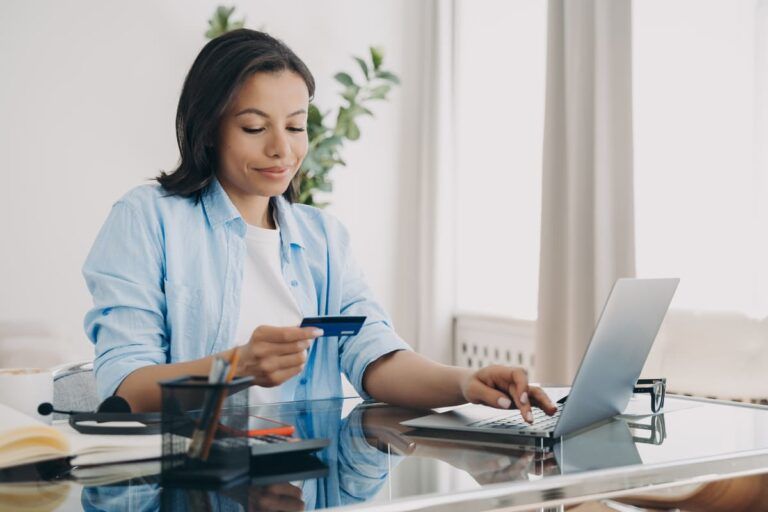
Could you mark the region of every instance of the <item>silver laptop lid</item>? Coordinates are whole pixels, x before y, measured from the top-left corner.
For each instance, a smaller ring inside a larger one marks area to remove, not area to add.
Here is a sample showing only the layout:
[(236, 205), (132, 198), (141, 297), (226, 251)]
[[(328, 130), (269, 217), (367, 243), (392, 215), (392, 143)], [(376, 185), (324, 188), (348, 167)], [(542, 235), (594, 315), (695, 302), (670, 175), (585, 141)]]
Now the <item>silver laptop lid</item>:
[(616, 281), (606, 303), (572, 385), (571, 391), (564, 406), (554, 432), (554, 437), (560, 437), (621, 413), (626, 407), (631, 397), (633, 388), (641, 372), (680, 279), (634, 279), (624, 278)]

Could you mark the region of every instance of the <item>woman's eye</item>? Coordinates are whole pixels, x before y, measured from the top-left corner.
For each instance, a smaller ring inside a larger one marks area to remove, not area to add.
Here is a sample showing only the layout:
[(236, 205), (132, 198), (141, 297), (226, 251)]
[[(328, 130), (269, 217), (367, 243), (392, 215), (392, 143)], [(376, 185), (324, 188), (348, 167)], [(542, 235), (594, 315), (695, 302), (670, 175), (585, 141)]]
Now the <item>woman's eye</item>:
[[(242, 128), (246, 133), (253, 134), (260, 133), (264, 131), (264, 128), (248, 128), (244, 127)], [(306, 128), (303, 128), (289, 127), (288, 130), (294, 132), (304, 132)]]

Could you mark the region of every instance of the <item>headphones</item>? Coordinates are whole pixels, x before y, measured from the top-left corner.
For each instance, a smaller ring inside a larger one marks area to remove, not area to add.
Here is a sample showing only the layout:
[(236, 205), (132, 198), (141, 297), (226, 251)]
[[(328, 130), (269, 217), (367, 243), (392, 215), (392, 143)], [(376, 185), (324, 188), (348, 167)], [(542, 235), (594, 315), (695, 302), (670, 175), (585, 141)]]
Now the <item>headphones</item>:
[[(99, 405), (96, 412), (85, 412), (56, 410), (52, 404), (48, 402), (41, 403), (37, 410), (40, 415), (46, 416), (54, 412), (61, 414), (69, 415), (69, 425), (78, 432), (84, 434), (113, 435), (142, 435), (157, 434), (161, 432), (161, 413), (132, 413), (130, 406), (126, 400), (118, 396), (110, 396)], [(137, 422), (141, 424), (137, 426), (108, 426), (92, 425), (93, 422), (99, 423), (118, 422)]]

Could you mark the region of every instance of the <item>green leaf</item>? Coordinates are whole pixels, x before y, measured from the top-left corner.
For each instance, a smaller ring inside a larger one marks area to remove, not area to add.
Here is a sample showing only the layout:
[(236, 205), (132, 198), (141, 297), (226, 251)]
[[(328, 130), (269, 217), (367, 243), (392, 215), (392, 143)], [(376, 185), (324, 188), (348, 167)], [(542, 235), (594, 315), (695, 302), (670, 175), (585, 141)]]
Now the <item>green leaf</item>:
[(343, 140), (341, 136), (337, 135), (333, 135), (325, 138), (317, 143), (316, 149), (324, 148), (328, 151), (335, 151), (336, 147), (342, 144)]
[(309, 190), (300, 193), (298, 200), (299, 203), (311, 206), (313, 205), (312, 197), (312, 193), (311, 190)]
[(360, 87), (354, 85), (348, 88), (342, 93), (342, 97), (347, 100), (350, 104), (354, 103), (360, 90)]
[(400, 84), (400, 80), (399, 77), (392, 73), (388, 71), (376, 71), (375, 76), (382, 79), (387, 80), (395, 84)]
[(336, 127), (334, 130), (334, 135), (340, 135), (344, 134), (348, 131), (349, 115), (348, 110), (344, 107), (340, 107), (339, 112), (337, 118)]
[(391, 89), (391, 85), (382, 85), (372, 89), (370, 93), (365, 99), (386, 99), (386, 96)]
[(353, 57), (357, 62), (362, 70), (365, 76), (366, 80), (370, 80), (369, 71), (369, 70), (368, 66), (365, 61), (360, 58), (355, 56), (356, 57)]
[(359, 104), (355, 104), (349, 107), (349, 114), (351, 118), (364, 114), (374, 115), (368, 109)]
[(236, 7), (230, 7), (218, 6), (211, 19), (208, 21), (209, 25), (209, 30), (204, 34), (207, 38), (212, 39), (232, 30), (244, 27), (245, 19), (230, 22), (229, 18), (230, 18)]
[(371, 46), (370, 49), (371, 58), (374, 66), (374, 70), (378, 70), (383, 60), (383, 53), (381, 49), (376, 47)]
[(349, 140), (354, 141), (359, 139), (360, 135), (360, 131), (358, 125), (354, 121), (350, 120), (347, 129), (346, 135)]
[(322, 124), (323, 116), (317, 106), (311, 103), (308, 110), (308, 123), (318, 125)]
[(351, 76), (347, 73), (343, 72), (338, 72), (334, 77), (337, 81), (344, 85), (348, 87), (354, 86), (355, 85), (353, 80)]

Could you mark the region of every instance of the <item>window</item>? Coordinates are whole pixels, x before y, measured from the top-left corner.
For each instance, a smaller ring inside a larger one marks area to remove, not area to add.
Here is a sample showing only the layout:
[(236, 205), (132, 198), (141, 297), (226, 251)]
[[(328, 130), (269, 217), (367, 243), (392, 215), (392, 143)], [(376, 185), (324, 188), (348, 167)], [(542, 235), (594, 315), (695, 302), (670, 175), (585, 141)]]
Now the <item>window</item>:
[(753, 0), (645, 0), (633, 3), (633, 62), (637, 271), (639, 276), (677, 276), (682, 279), (672, 308), (693, 311), (729, 311), (757, 318), (768, 316), (768, 2)]
[(459, 0), (456, 11), (456, 93), (457, 223), (455, 237), (457, 244), (457, 307), (462, 313), (475, 312), (525, 319), (535, 319), (537, 310), (542, 138), (543, 134), (546, 49), (546, 3), (539, 0)]
[[(633, 3), (633, 71), (637, 269), (639, 277), (676, 276), (683, 278), (672, 306), (676, 310), (734, 312), (754, 318), (768, 317), (768, 0), (645, 0)], [(457, 253), (457, 308), (462, 313), (482, 313), (535, 321), (538, 285), (542, 140), (544, 111), (546, 48), (546, 3), (538, 1), (458, 0), (456, 18)]]

